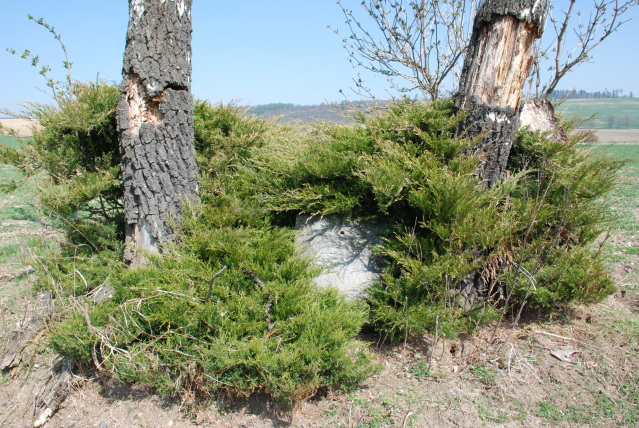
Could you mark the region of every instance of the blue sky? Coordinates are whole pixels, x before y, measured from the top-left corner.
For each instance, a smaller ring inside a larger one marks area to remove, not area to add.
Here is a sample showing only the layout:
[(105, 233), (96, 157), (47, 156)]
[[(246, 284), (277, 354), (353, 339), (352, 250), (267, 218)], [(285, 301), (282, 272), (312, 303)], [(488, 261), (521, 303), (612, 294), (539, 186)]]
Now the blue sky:
[[(356, 73), (348, 61), (339, 39), (327, 26), (344, 28), (342, 12), (333, 0), (239, 0), (233, 1), (195, 0), (193, 8), (193, 92), (195, 96), (212, 102), (238, 100), (243, 104), (251, 105), (278, 102), (309, 104), (342, 100), (340, 89), (354, 98), (359, 98), (349, 91)], [(6, 52), (4, 48), (29, 49), (57, 71), (56, 77), (62, 78), (62, 55), (56, 43), (44, 29), (27, 20), (27, 14), (45, 18), (61, 34), (73, 64), (73, 78), (81, 81), (94, 80), (99, 76), (119, 83), (128, 17), (128, 2), (124, 0), (105, 1), (101, 0), (0, 0), (4, 19), (0, 27), (0, 69), (4, 83), (0, 96), (0, 108), (19, 109), (16, 103), (32, 100), (46, 103), (49, 98), (37, 89), (44, 87), (44, 81), (29, 63)], [(631, 13), (633, 19), (594, 52), (595, 62), (582, 66), (562, 80), (558, 89), (584, 89), (590, 91), (619, 88), (639, 96), (639, 56), (636, 49), (639, 38), (639, 9)], [(371, 87), (382, 87), (383, 80), (364, 75)], [(358, 7), (359, 0), (344, 0), (345, 4), (354, 9)], [(566, 0), (557, 0), (558, 6)]]

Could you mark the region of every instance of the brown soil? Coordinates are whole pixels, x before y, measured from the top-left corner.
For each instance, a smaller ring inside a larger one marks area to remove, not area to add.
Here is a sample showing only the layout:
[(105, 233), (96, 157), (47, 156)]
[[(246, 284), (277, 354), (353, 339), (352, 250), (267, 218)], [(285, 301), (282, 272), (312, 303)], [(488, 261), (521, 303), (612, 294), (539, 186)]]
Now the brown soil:
[[(493, 325), (480, 330), (475, 335), (459, 340), (441, 340), (431, 349), (433, 338), (425, 338), (419, 343), (404, 347), (372, 347), (382, 371), (371, 378), (358, 390), (349, 394), (334, 394), (304, 403), (292, 412), (280, 412), (259, 396), (242, 403), (216, 401), (189, 412), (176, 400), (162, 398), (145, 388), (120, 385), (103, 378), (77, 379), (74, 389), (58, 411), (43, 427), (194, 427), (201, 426), (224, 427), (306, 427), (329, 426), (356, 427), (400, 427), (495, 426), (522, 427), (547, 425), (548, 421), (531, 411), (539, 403), (553, 402), (557, 407), (592, 406), (604, 396), (614, 400), (619, 396), (618, 386), (639, 370), (639, 362), (630, 340), (609, 329), (620, 314), (635, 311), (638, 299), (625, 293), (618, 293), (597, 306), (574, 308), (569, 321), (550, 324), (537, 322), (514, 328)], [(56, 359), (48, 352), (41, 350), (30, 365), (10, 374), (10, 380), (2, 386), (0, 424), (9, 427), (34, 426), (33, 401), (38, 392), (32, 387), (43, 381)], [(570, 362), (557, 359), (551, 353), (562, 352), (569, 356)], [(419, 367), (426, 367), (432, 354), (432, 374), (428, 375)], [(578, 426), (568, 423), (561, 426)]]
[(594, 131), (598, 141), (598, 142), (605, 143), (615, 142), (616, 143), (635, 143), (639, 142), (639, 129), (598, 129)]

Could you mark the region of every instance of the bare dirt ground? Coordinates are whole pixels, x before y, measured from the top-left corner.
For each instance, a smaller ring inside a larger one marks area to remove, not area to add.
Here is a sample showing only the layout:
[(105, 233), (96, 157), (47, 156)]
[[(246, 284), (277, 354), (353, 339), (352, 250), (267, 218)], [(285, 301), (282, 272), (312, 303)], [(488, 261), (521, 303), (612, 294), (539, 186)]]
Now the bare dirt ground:
[(599, 143), (609, 143), (613, 142), (618, 143), (639, 143), (639, 129), (598, 129), (594, 131)]
[[(592, 306), (577, 306), (553, 316), (527, 320), (514, 327), (509, 321), (484, 327), (471, 336), (449, 341), (425, 336), (415, 343), (393, 347), (378, 345), (375, 337), (365, 336), (382, 370), (354, 392), (330, 394), (304, 403), (292, 412), (282, 412), (260, 396), (244, 402), (220, 400), (202, 404), (195, 410), (183, 406), (178, 399), (166, 399), (143, 387), (123, 385), (105, 377), (76, 375), (72, 391), (55, 414), (41, 425), (45, 427), (277, 427), (449, 427), (501, 426), (505, 427), (554, 426), (633, 426), (637, 421), (637, 396), (628, 404), (626, 389), (637, 385), (639, 338), (639, 300), (637, 296), (639, 256), (635, 255), (614, 267), (620, 290), (603, 302)], [(46, 340), (39, 338), (24, 359), (25, 365), (3, 374), (0, 383), (0, 427), (29, 427), (39, 420), (40, 411), (34, 412), (36, 399), (42, 398), (38, 387), (49, 378), (59, 358), (46, 348)], [(16, 285), (16, 278), (23, 277), (11, 308), (3, 306), (3, 320), (19, 324), (36, 300), (29, 295), (29, 274), (20, 266), (3, 266), (0, 287), (3, 293)], [(637, 236), (620, 235), (609, 238), (622, 245), (638, 245)], [(16, 327), (4, 322), (4, 333)], [(10, 296), (3, 294), (3, 302)]]
[[(46, 334), (36, 337), (23, 357), (23, 365), (0, 374), (0, 427), (241, 427), (479, 427), (537, 427), (544, 426), (579, 427), (639, 426), (639, 250), (639, 238), (639, 233), (636, 229), (615, 231), (606, 241), (612, 248), (611, 269), (619, 290), (599, 304), (578, 305), (551, 315), (530, 315), (514, 327), (510, 320), (489, 325), (468, 336), (452, 341), (425, 335), (416, 342), (391, 347), (378, 343), (377, 337), (362, 335), (381, 370), (355, 391), (325, 395), (304, 403), (292, 411), (282, 411), (260, 396), (244, 401), (215, 400), (189, 408), (176, 398), (162, 398), (146, 387), (124, 385), (90, 371), (76, 369), (70, 394), (50, 418), (41, 418), (40, 401), (44, 399), (41, 385), (51, 378), (60, 360), (46, 345)], [(16, 223), (4, 222), (0, 225), (0, 243), (21, 243), (22, 261), (0, 259), (0, 340), (4, 340), (37, 310), (37, 299), (31, 294), (32, 276), (28, 266), (29, 236), (51, 237), (40, 223), (23, 220)], [(632, 210), (635, 218), (639, 218), (639, 207)], [(12, 204), (2, 195), (2, 204)]]
[[(216, 400), (195, 410), (188, 410), (176, 399), (165, 399), (142, 387), (132, 387), (99, 377), (85, 378), (77, 377), (75, 387), (58, 412), (41, 426), (48, 427), (317, 427), (449, 427), (503, 426), (512, 427), (546, 426), (631, 426), (624, 413), (627, 409), (615, 409), (612, 403), (624, 401), (623, 388), (630, 383), (639, 369), (636, 338), (615, 327), (621, 316), (635, 319), (639, 301), (635, 295), (621, 290), (600, 304), (589, 307), (580, 306), (554, 320), (539, 320), (513, 328), (507, 325), (485, 327), (472, 336), (457, 340), (439, 340), (433, 348), (433, 337), (425, 337), (418, 343), (394, 348), (372, 346), (382, 372), (371, 378), (359, 389), (351, 393), (333, 394), (306, 402), (292, 412), (280, 412), (259, 396), (241, 404)], [(8, 427), (30, 427), (37, 419), (32, 410), (39, 391), (32, 388), (45, 380), (57, 358), (40, 347), (29, 365), (7, 375), (0, 400), (0, 425)]]

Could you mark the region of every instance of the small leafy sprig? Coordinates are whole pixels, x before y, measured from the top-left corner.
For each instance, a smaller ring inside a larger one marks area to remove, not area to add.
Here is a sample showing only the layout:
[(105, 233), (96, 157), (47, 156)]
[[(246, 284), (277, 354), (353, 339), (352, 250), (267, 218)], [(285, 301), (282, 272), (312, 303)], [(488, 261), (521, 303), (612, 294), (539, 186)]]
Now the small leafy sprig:
[(14, 55), (18, 55), (22, 58), (31, 62), (31, 65), (37, 68), (39, 73), (46, 81), (46, 86), (50, 88), (53, 99), (58, 100), (62, 98), (67, 98), (71, 95), (73, 86), (71, 74), (72, 64), (69, 60), (68, 52), (66, 46), (62, 41), (61, 36), (55, 29), (42, 18), (36, 18), (31, 15), (27, 15), (28, 19), (43, 27), (52, 34), (55, 40), (57, 40), (64, 54), (63, 66), (66, 70), (65, 82), (57, 80), (52, 76), (52, 68), (41, 61), (39, 56), (34, 54), (29, 49), (25, 49), (20, 55), (14, 48), (8, 48), (5, 50)]

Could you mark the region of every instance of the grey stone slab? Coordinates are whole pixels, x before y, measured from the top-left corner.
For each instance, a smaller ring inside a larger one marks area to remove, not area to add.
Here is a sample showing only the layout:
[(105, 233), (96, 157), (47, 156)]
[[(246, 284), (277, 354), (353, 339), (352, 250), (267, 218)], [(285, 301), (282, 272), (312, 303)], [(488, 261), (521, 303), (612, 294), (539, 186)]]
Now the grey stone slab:
[(383, 244), (380, 234), (383, 229), (382, 225), (368, 222), (344, 221), (335, 217), (311, 217), (307, 215), (299, 215), (296, 221), (296, 228), (299, 232), (296, 243), (298, 250), (302, 256), (311, 257), (315, 263), (325, 269), (315, 280), (317, 285), (335, 287), (350, 298), (356, 299), (365, 298), (365, 290), (368, 286), (381, 279), (382, 266), (373, 253), (371, 246)]

